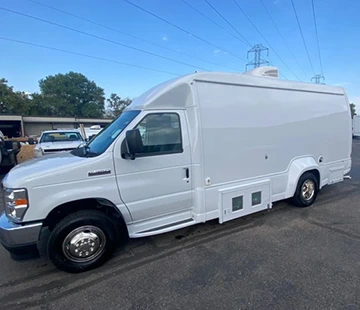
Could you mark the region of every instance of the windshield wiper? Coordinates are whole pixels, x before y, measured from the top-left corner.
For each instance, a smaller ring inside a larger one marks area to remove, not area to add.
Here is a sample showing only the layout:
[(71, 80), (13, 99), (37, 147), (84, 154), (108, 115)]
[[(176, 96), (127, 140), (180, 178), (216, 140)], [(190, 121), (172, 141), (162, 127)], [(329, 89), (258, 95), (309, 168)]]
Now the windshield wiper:
[(98, 155), (99, 154), (90, 151), (91, 149), (88, 145), (84, 145), (86, 146), (83, 146), (83, 156), (86, 157), (86, 156), (93, 157)]
[(83, 154), (85, 157), (88, 153), (90, 149), (91, 148), (87, 145), (84, 145), (83, 148)]
[(71, 151), (71, 154), (80, 157), (94, 157), (98, 155), (97, 153), (91, 152), (91, 148), (87, 145), (81, 145), (83, 146), (79, 146)]

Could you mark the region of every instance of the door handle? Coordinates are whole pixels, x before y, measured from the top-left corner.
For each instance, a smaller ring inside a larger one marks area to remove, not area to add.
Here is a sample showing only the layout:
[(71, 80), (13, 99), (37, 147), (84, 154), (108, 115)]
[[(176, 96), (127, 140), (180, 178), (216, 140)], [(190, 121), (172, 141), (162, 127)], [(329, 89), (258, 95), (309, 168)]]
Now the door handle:
[(190, 175), (189, 171), (189, 168), (184, 168), (183, 171), (183, 180), (187, 182), (188, 184), (189, 182)]
[(189, 168), (185, 168), (185, 175), (186, 179), (189, 179)]

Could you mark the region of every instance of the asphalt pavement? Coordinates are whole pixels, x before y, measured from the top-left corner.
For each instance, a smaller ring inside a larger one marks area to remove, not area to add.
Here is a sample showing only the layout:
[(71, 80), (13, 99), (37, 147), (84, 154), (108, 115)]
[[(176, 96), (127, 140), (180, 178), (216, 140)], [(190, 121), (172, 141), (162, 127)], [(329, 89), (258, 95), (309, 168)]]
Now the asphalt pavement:
[(353, 167), (350, 173), (352, 179), (324, 188), (319, 195), (316, 204), (308, 208), (296, 208), (284, 202), (276, 204), (273, 209), (220, 225), (216, 221), (153, 237), (132, 240), (124, 249), (119, 249), (113, 258), (103, 266), (90, 272), (74, 275), (59, 271), (45, 259), (19, 262), (13, 261), (5, 250), (0, 246), (0, 309), (137, 309), (334, 309), (360, 309), (360, 140), (353, 140)]

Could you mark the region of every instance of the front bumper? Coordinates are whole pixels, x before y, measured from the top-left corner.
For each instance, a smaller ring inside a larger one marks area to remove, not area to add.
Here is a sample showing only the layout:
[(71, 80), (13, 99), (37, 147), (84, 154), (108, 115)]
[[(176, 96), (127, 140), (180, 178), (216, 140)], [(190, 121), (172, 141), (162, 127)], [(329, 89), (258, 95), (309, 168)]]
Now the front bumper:
[(42, 224), (41, 222), (32, 223), (28, 224), (16, 224), (8, 220), (4, 212), (0, 218), (0, 243), (11, 253), (13, 258), (20, 259), (19, 255), (28, 258), (32, 257), (37, 254), (37, 244), (39, 240)]

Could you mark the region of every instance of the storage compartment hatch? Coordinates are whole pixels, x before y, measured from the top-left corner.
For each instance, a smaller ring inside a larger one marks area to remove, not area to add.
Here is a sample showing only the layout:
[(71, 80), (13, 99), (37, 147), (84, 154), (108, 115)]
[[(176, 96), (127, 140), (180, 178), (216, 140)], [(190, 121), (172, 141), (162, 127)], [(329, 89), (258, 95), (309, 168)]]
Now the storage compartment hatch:
[(234, 187), (223, 189), (219, 191), (219, 203), (220, 215), (219, 219), (220, 223), (221, 223), (240, 217), (244, 216), (263, 210), (271, 208), (270, 189), (270, 180), (265, 180), (267, 181), (256, 182)]

